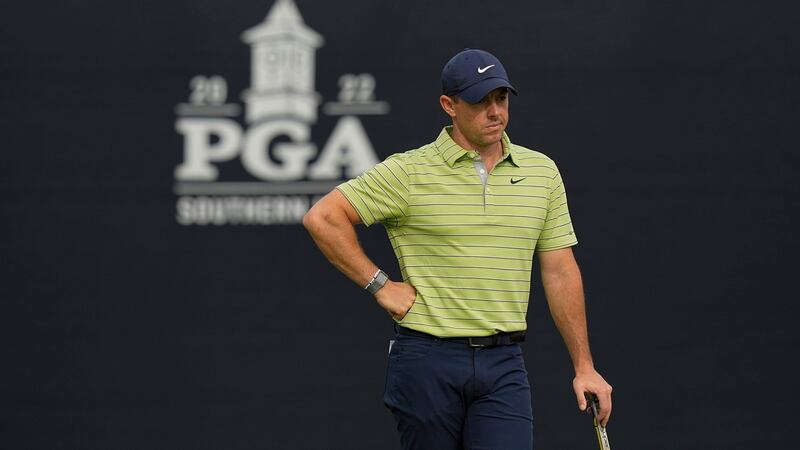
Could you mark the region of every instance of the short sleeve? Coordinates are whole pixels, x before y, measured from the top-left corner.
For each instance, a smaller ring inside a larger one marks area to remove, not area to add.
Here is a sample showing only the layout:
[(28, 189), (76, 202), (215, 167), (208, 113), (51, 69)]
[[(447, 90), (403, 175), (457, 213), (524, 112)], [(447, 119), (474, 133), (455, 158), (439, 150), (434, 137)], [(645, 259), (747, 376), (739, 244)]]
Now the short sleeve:
[(538, 240), (536, 250), (541, 251), (554, 250), (571, 246), (577, 244), (577, 238), (575, 234), (569, 213), (565, 188), (560, 174), (557, 170), (555, 175), (551, 182), (551, 187), (549, 195), (547, 216), (541, 233)]
[(337, 186), (338, 190), (345, 196), (357, 212), (364, 224), (368, 226), (378, 222), (388, 226), (397, 226), (406, 215), (408, 210), (409, 184), (409, 178), (402, 154), (397, 154), (390, 157), (359, 176)]

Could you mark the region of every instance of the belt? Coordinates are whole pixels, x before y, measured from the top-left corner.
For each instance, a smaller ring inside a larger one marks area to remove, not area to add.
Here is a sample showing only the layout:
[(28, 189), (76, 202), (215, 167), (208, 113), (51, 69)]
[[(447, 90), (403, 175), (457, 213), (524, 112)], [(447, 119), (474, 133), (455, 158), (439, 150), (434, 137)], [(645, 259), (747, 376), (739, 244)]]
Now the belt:
[(525, 331), (509, 332), (502, 332), (494, 335), (481, 337), (456, 337), (442, 338), (426, 333), (400, 326), (395, 326), (398, 334), (421, 337), (438, 340), (461, 343), (477, 348), (510, 345), (525, 341)]

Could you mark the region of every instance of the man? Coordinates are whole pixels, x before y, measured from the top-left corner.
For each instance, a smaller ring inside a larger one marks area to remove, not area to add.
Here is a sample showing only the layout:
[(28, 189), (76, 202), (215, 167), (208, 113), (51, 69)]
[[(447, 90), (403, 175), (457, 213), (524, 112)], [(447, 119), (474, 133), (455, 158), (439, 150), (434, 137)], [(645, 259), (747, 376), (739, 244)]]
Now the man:
[[(443, 68), (440, 105), (453, 121), (432, 144), (390, 157), (357, 178), (344, 183), (319, 201), (304, 218), (304, 224), (328, 260), (349, 278), (368, 291), (395, 320), (398, 333), (390, 352), (384, 403), (395, 415), (403, 449), (449, 450), (462, 449), (532, 449), (532, 419), (529, 384), (519, 344), (524, 338), (533, 254), (537, 254), (550, 311), (571, 355), (575, 371), (573, 386), (580, 410), (586, 410), (585, 392), (599, 396), (601, 425), (607, 425), (611, 411), (611, 386), (595, 371), (589, 349), (581, 276), (570, 247), (577, 243), (570, 219), (564, 187), (555, 163), (542, 154), (511, 143), (505, 132), (508, 121), (508, 92), (516, 94), (500, 61), (488, 52), (469, 48), (455, 55)], [(403, 281), (392, 281), (366, 256), (358, 244), (354, 224), (384, 224), (400, 265)]]

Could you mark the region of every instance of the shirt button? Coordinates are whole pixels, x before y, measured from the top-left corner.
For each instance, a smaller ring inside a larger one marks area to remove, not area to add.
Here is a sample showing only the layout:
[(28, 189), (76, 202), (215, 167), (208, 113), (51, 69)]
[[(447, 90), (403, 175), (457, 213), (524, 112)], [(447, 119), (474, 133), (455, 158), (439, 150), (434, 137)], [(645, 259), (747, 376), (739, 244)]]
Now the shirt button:
[(485, 170), (484, 169), (480, 169), (480, 173), (483, 174), (485, 173)]

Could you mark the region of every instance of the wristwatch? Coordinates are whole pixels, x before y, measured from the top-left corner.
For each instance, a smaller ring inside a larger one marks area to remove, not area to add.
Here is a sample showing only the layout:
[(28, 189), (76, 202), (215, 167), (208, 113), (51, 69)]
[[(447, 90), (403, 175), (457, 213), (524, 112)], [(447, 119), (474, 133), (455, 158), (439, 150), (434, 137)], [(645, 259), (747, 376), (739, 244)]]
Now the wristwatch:
[(380, 269), (373, 275), (371, 281), (363, 288), (373, 295), (384, 286), (389, 279), (388, 275)]

